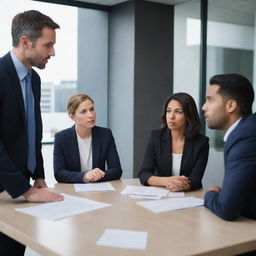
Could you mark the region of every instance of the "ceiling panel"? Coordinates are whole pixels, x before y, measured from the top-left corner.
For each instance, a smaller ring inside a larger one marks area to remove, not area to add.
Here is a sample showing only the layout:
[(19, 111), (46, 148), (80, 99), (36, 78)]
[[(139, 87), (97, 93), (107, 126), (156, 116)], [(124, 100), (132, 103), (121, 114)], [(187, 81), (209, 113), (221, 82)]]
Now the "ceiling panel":
[[(220, 8), (231, 9), (242, 12), (249, 13), (254, 13), (256, 10), (256, 0), (210, 0), (208, 5), (216, 6)], [(76, 0), (78, 1), (88, 3), (110, 6), (111, 6), (125, 2), (129, 1), (127, 0)], [(148, 1), (160, 3), (172, 5), (180, 4), (185, 2), (194, 1), (200, 1), (198, 0), (145, 0)]]
[[(83, 2), (97, 4), (101, 5), (112, 6), (121, 3), (129, 1), (127, 0), (79, 0), (77, 1)], [(181, 3), (189, 1), (192, 1), (190, 0), (148, 0), (148, 1), (161, 3), (168, 4), (172, 5)]]
[(212, 6), (220, 8), (233, 10), (250, 14), (254, 14), (256, 10), (256, 0), (224, 0), (226, 1), (220, 0), (212, 0), (209, 2), (209, 6)]

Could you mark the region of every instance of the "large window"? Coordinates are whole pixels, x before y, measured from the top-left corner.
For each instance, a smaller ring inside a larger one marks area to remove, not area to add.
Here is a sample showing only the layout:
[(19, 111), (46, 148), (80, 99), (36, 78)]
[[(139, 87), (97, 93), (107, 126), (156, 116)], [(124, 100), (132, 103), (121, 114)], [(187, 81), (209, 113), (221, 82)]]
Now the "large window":
[[(192, 0), (175, 6), (175, 14), (174, 18), (175, 22), (174, 31), (174, 92), (183, 91), (190, 93), (194, 97), (199, 109), (200, 95), (200, 65), (206, 65), (206, 82), (205, 87), (209, 86), (209, 78), (215, 74), (232, 73), (238, 73), (246, 76), (255, 86), (256, 82), (256, 72), (254, 67), (255, 59), (256, 38), (255, 27), (256, 1), (230, 0), (208, 0), (207, 42), (207, 63), (201, 63), (200, 46), (201, 48), (201, 16), (200, 12), (201, 4), (201, 0)], [(218, 151), (223, 151), (223, 132), (208, 129), (206, 124), (206, 133), (210, 138), (210, 144), (212, 148)], [(256, 105), (254, 102), (254, 112), (256, 109)]]
[[(206, 84), (202, 86), (209, 87), (209, 78), (216, 74), (231, 73), (238, 73), (246, 76), (255, 86), (256, 82), (255, 64), (256, 48), (256, 28), (255, 24), (256, 20), (256, 1), (232, 0), (208, 0), (208, 10), (207, 33), (207, 59), (206, 63), (202, 63), (202, 56), (200, 51), (201, 45), (201, 4), (204, 0), (192, 0), (175, 6), (174, 49), (174, 92), (183, 91), (190, 93), (196, 101), (199, 109), (203, 106), (199, 105), (200, 85), (200, 77), (206, 76)], [(208, 129), (206, 123), (206, 134), (210, 139), (210, 153), (207, 167), (203, 182), (205, 187), (222, 183), (224, 169), (223, 164), (223, 132), (215, 130)], [(200, 64), (206, 66), (206, 75), (200, 69)], [(256, 105), (254, 102), (254, 112), (256, 109)]]

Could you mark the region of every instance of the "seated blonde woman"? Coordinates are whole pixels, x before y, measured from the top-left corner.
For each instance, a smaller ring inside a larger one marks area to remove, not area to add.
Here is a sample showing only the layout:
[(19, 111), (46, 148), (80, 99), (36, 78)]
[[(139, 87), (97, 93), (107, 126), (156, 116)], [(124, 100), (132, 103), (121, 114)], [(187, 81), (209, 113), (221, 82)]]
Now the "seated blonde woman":
[[(99, 127), (95, 125), (96, 121), (96, 114), (93, 100), (88, 95), (82, 94), (76, 94), (68, 100), (67, 110), (70, 117), (76, 124), (70, 128), (69, 128), (56, 133), (54, 144), (54, 174), (57, 181), (64, 183), (78, 183), (99, 182), (120, 179), (122, 172), (118, 154), (113, 136), (110, 129)], [(105, 169), (106, 163), (107, 165), (107, 169)]]

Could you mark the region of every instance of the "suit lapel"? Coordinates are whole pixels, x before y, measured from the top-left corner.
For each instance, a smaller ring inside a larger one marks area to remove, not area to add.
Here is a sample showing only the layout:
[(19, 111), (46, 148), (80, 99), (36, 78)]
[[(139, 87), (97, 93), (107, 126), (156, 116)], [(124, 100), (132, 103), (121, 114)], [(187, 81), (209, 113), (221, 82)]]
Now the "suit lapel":
[[(161, 139), (161, 146), (160, 151), (163, 156), (164, 156), (164, 160), (166, 163), (167, 168), (172, 172), (172, 141), (171, 134), (168, 129), (166, 129), (163, 134), (163, 135)], [(181, 175), (185, 172), (182, 170), (186, 170), (186, 166), (191, 155), (193, 150), (193, 143), (191, 139), (185, 139), (185, 141), (182, 158), (181, 163)]]
[(75, 124), (71, 129), (71, 142), (70, 140), (71, 145), (70, 150), (71, 148), (71, 152), (70, 152), (72, 157), (75, 168), (77, 170), (81, 171), (80, 157), (79, 152), (77, 136), (75, 128)]
[(171, 174), (172, 172), (172, 151), (171, 134), (169, 130), (170, 129), (165, 129), (163, 134), (162, 135), (160, 147), (160, 153), (163, 157), (163, 159), (167, 168), (168, 171), (169, 169)]
[(36, 88), (38, 87), (38, 83), (35, 78), (34, 70), (32, 68), (31, 74), (32, 72), (32, 77), (31, 82), (33, 94), (35, 102), (35, 107), (38, 101), (40, 101), (40, 96), (39, 91), (40, 93), (40, 88)]
[(97, 134), (97, 130), (95, 129), (97, 127), (95, 127), (93, 128), (92, 129), (92, 154), (93, 164), (93, 168), (97, 168), (98, 167), (100, 152), (101, 151), (100, 142), (99, 134)]
[(23, 97), (21, 87), (19, 78), (12, 60), (9, 52), (8, 54), (3, 57), (5, 60), (6, 65), (8, 74), (9, 76), (10, 85), (17, 99), (18, 104), (19, 106), (20, 112), (22, 116), (23, 121), (25, 122), (25, 109)]
[(233, 136), (237, 136), (235, 134), (237, 129), (247, 118), (248, 117), (243, 117), (235, 128), (236, 129), (232, 130), (227, 139), (225, 143), (224, 144), (224, 161), (226, 165), (226, 159), (229, 152), (230, 146), (232, 145), (233, 141)]
[[(40, 101), (40, 92), (41, 94), (40, 87), (40, 79), (39, 81), (35, 79), (35, 72), (32, 68), (31, 74), (32, 72), (31, 81), (32, 88), (34, 100), (34, 110), (36, 122), (36, 125), (38, 125), (38, 119), (41, 123), (41, 118)], [(37, 130), (38, 132), (38, 129)]]
[(190, 157), (192, 153), (193, 148), (193, 144), (191, 139), (185, 139), (184, 147), (183, 152), (181, 163), (181, 174), (183, 174), (185, 169), (186, 169), (186, 167), (188, 160)]

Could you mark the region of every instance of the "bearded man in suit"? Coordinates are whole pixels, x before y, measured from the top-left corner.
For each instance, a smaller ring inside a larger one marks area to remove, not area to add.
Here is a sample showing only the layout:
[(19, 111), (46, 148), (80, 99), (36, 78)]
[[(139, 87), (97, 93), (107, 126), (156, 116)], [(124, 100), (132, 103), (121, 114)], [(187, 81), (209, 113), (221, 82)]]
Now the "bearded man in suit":
[(210, 80), (210, 86), (206, 94), (206, 101), (202, 108), (204, 112), (209, 128), (222, 130), (225, 132), (224, 141), (225, 141), (224, 148), (225, 173), (222, 188), (216, 186), (209, 189), (205, 196), (205, 206), (222, 219), (230, 221), (238, 219), (241, 215), (249, 218), (256, 219), (256, 125), (256, 115), (252, 113), (252, 104), (254, 100), (254, 91), (251, 83), (244, 76), (237, 74), (214, 75)]
[[(34, 66), (43, 70), (47, 62), (50, 57), (55, 55), (54, 46), (56, 40), (55, 31), (59, 26), (49, 17), (35, 10), (32, 10), (17, 14), (13, 19), (12, 24), (12, 39), (13, 49), (0, 59), (0, 192), (7, 191), (13, 199), (22, 196), (29, 202), (46, 202), (63, 200), (63, 196), (48, 190), (45, 181), (42, 155), (41, 151), (42, 125), (40, 106), (41, 83), (39, 75), (31, 68)], [(5, 256), (9, 255), (16, 256), (24, 255), (25, 250), (25, 246), (10, 238), (2, 233), (0, 233), (0, 255)], [(35, 180), (33, 186), (30, 185), (30, 178)]]

